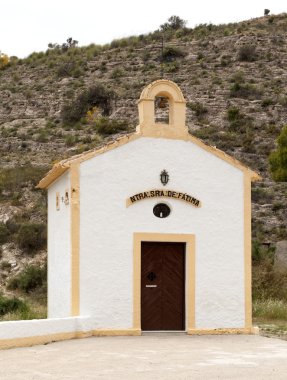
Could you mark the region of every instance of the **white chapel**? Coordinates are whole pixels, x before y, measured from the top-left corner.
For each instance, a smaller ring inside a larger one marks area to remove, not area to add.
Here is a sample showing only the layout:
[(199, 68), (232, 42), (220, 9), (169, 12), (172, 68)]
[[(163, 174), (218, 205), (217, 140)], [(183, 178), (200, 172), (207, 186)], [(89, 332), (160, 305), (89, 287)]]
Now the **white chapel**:
[[(218, 149), (211, 147), (189, 134), (185, 121), (186, 102), (180, 88), (169, 80), (158, 80), (147, 86), (142, 92), (138, 103), (139, 123), (135, 133), (125, 135), (99, 149), (92, 150), (57, 163), (40, 182), (38, 187), (48, 189), (48, 318), (57, 318), (76, 316), (87, 316), (92, 320), (94, 332), (123, 335), (139, 335), (144, 331), (183, 331), (189, 334), (214, 333), (252, 333), (251, 296), (251, 182), (261, 179), (258, 174)], [(158, 97), (167, 99), (169, 106), (168, 120), (158, 123), (155, 116), (155, 101)]]

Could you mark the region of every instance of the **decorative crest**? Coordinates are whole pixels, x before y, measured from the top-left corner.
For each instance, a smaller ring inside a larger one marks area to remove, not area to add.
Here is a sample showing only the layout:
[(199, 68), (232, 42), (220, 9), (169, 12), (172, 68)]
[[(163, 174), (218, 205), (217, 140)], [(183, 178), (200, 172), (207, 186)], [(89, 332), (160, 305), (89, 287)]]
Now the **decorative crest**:
[(161, 183), (165, 186), (169, 181), (169, 175), (167, 171), (165, 170), (163, 170), (160, 175), (160, 179)]

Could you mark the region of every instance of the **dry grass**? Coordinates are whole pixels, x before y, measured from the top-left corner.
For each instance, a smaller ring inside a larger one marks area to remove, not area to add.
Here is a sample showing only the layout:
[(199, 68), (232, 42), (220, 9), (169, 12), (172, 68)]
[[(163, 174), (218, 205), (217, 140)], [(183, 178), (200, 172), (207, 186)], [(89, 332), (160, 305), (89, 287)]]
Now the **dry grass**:
[(0, 321), (24, 320), (39, 319), (43, 319), (47, 318), (47, 302), (46, 295), (39, 292), (38, 294), (35, 294), (33, 298), (30, 296), (21, 296), (21, 301), (23, 301), (27, 307), (22, 310), (17, 311), (8, 313), (0, 317)]
[(257, 318), (261, 320), (277, 320), (286, 321), (287, 323), (287, 302), (283, 300), (270, 299), (262, 300), (258, 299), (260, 300), (254, 300), (253, 303), (253, 314), (254, 318)]

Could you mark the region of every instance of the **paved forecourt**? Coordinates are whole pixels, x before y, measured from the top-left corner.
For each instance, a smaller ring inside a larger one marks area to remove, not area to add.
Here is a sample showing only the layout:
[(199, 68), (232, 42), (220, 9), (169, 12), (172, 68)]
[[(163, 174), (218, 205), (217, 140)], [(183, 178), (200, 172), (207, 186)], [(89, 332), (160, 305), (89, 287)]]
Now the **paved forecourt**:
[(108, 380), (119, 379), (162, 379), (166, 380), (185, 379), (268, 379), (285, 380), (287, 372), (287, 342), (282, 340), (249, 335), (207, 336), (194, 336), (163, 334), (154, 334), (138, 337), (94, 337), (83, 339), (78, 339), (31, 347), (11, 349), (0, 351), (0, 380), (42, 380), (51, 379), (55, 380), (76, 379), (86, 380), (93, 379), (104, 379)]

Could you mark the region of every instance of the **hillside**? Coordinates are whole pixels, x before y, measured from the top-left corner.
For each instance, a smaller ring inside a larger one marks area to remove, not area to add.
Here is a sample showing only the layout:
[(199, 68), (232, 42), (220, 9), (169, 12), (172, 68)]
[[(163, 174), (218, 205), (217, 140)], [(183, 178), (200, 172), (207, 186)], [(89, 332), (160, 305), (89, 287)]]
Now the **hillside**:
[[(10, 58), (10, 63), (0, 71), (0, 223), (1, 260), (0, 265), (0, 291), (9, 294), (21, 294), (21, 290), (31, 291), (11, 282), (16, 275), (21, 274), (25, 265), (43, 266), (46, 258), (45, 240), (46, 208), (45, 193), (34, 189), (36, 182), (55, 161), (103, 144), (120, 134), (132, 131), (137, 124), (137, 101), (144, 86), (162, 76), (179, 84), (187, 101), (187, 122), (190, 132), (210, 145), (214, 145), (245, 163), (262, 175), (263, 181), (253, 186), (253, 236), (257, 248), (256, 264), (262, 265), (262, 256), (271, 257), (278, 242), (287, 240), (287, 183), (276, 183), (271, 179), (268, 163), (268, 156), (275, 147), (277, 138), (283, 126), (287, 124), (287, 13), (249, 20), (235, 24), (219, 25), (200, 25), (193, 29), (168, 27), (164, 32), (156, 31), (147, 35), (117, 40), (106, 46), (91, 45), (86, 47), (69, 46), (66, 50), (54, 45), (45, 52), (34, 53), (25, 59)], [(90, 114), (80, 115), (79, 120), (67, 120), (67, 105), (75, 110), (77, 97), (87, 93), (96, 84), (108, 99), (108, 106), (105, 110), (101, 102), (95, 103), (96, 109), (82, 97), (90, 107)], [(270, 262), (264, 264), (272, 275), (268, 282), (258, 269), (254, 278), (260, 283), (258, 293), (272, 281), (280, 281), (273, 272), (273, 262), (270, 270)], [(44, 275), (34, 287), (45, 282)], [(164, 48), (162, 53), (162, 36), (164, 36)]]

